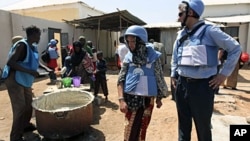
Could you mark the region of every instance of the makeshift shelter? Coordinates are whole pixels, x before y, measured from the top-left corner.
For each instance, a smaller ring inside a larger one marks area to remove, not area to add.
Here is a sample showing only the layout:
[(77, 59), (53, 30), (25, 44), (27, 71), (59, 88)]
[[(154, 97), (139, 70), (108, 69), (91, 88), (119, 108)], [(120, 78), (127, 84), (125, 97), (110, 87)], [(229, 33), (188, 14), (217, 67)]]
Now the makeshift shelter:
[(100, 30), (107, 30), (111, 32), (121, 32), (128, 27), (132, 25), (145, 25), (146, 23), (137, 17), (133, 15), (126, 10), (119, 11), (119, 9), (117, 12), (109, 13), (98, 16), (93, 16), (86, 18), (73, 20), (71, 21), (66, 21), (66, 23), (75, 25), (76, 28), (89, 29), (93, 29), (98, 30), (97, 48), (99, 48), (100, 32)]

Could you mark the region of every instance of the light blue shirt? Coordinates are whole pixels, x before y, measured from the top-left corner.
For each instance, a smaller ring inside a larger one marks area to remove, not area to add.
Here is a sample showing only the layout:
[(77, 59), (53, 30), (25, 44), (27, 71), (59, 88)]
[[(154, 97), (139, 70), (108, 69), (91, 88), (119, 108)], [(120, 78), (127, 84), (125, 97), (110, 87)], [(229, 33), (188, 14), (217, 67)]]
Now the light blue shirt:
[(50, 59), (57, 59), (59, 57), (57, 52), (57, 48), (55, 47), (49, 47), (48, 50), (50, 57)]
[[(237, 41), (227, 34), (225, 32), (221, 31), (219, 27), (212, 25), (207, 27), (205, 32), (201, 40), (202, 44), (207, 46), (216, 48), (217, 49), (222, 48), (228, 52), (227, 61), (225, 61), (221, 70), (219, 73), (228, 76), (231, 74), (235, 67), (235, 66), (239, 59), (241, 52), (241, 47), (239, 43)], [(186, 34), (186, 32), (191, 32), (186, 30), (188, 29), (184, 27), (184, 29), (178, 32), (177, 38), (174, 44), (173, 55), (172, 53), (171, 70), (171, 77), (175, 77), (176, 72), (181, 76), (199, 79), (203, 78), (207, 78), (213, 75), (217, 75), (217, 65), (209, 66), (184, 66), (178, 65), (178, 62), (180, 58), (177, 57), (177, 49), (182, 47), (181, 45), (177, 48), (178, 41), (182, 36)], [(209, 55), (210, 56), (218, 58), (218, 54), (216, 53)], [(194, 27), (198, 25), (199, 24), (205, 21), (200, 21), (194, 25)]]

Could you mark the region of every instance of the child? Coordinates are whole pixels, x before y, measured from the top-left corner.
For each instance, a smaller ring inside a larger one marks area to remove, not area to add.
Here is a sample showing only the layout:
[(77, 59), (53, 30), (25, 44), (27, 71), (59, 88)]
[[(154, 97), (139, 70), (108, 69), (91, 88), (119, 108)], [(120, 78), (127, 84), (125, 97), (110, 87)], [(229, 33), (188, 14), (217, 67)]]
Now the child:
[(98, 51), (97, 54), (97, 59), (98, 59), (96, 63), (96, 67), (95, 74), (96, 79), (95, 84), (94, 95), (97, 96), (97, 93), (98, 95), (100, 85), (101, 85), (103, 93), (104, 93), (105, 99), (106, 100), (108, 100), (108, 90), (107, 86), (106, 73), (107, 69), (106, 62), (103, 58), (103, 53), (102, 51)]
[(64, 72), (62, 77), (66, 77), (70, 75), (70, 72), (72, 68), (71, 55), (70, 54), (72, 53), (68, 52), (68, 56), (65, 57), (64, 63), (64, 67), (66, 67), (66, 71)]

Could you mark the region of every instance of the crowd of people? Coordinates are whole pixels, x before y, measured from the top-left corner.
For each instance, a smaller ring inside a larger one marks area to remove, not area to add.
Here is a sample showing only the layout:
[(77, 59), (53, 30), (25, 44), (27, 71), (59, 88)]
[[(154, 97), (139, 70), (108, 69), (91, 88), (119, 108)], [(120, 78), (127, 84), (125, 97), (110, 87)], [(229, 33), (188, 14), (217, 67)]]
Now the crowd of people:
[[(72, 47), (68, 45), (65, 49), (64, 47), (64, 52), (66, 52), (62, 59), (62, 63), (63, 65), (61, 71), (61, 78), (70, 77), (74, 78), (72, 77), (80, 76), (81, 80), (80, 84), (90, 84), (90, 88), (89, 90), (94, 92), (94, 95), (97, 96), (99, 92), (100, 85), (102, 89), (105, 97), (108, 99), (108, 92), (106, 75), (107, 67), (106, 61), (104, 60), (102, 51), (96, 49), (93, 45), (92, 41), (86, 41), (86, 39), (84, 36), (80, 36), (77, 41), (73, 41)], [(56, 58), (57, 59), (59, 57), (56, 46), (57, 42), (54, 43), (56, 44), (52, 44), (55, 39), (51, 39), (49, 46), (50, 60), (47, 64), (50, 69), (54, 70), (58, 67)], [(56, 80), (56, 76), (55, 74), (52, 75), (53, 71), (49, 73), (50, 79), (52, 79)], [(54, 65), (50, 65), (54, 63)], [(55, 76), (55, 77), (51, 77), (51, 76)]]
[[(5, 84), (7, 88), (11, 103), (13, 115), (13, 120), (12, 127), (10, 135), (10, 141), (24, 141), (23, 137), (24, 133), (29, 132), (36, 130), (36, 126), (30, 122), (32, 114), (33, 109), (31, 105), (34, 95), (32, 91), (32, 85), (36, 77), (39, 76), (38, 67), (40, 66), (49, 72), (49, 77), (51, 81), (51, 84), (55, 84), (57, 77), (55, 72), (58, 68), (58, 62), (59, 54), (57, 45), (59, 40), (53, 39), (50, 40), (46, 49), (48, 51), (49, 59), (47, 62), (40, 62), (38, 50), (38, 44), (40, 40), (41, 30), (35, 26), (31, 26), (26, 29), (26, 33), (27, 37), (17, 36), (12, 37), (12, 45), (10, 49), (8, 59), (6, 64), (3, 70), (2, 77), (5, 81)], [(71, 49), (70, 46), (67, 50), (67, 55), (64, 56), (63, 66), (67, 69), (62, 75), (62, 77), (69, 77), (80, 76), (82, 84), (90, 83), (90, 90), (94, 91), (94, 95), (97, 96), (99, 92), (99, 87), (101, 87), (103, 91), (106, 100), (108, 100), (108, 91), (106, 75), (107, 67), (106, 61), (104, 60), (102, 51), (97, 51), (92, 45), (91, 41), (86, 42), (85, 36), (80, 36), (78, 41), (74, 41)]]
[[(171, 62), (171, 83), (172, 99), (175, 100), (178, 119), (178, 141), (191, 141), (192, 120), (196, 128), (198, 141), (212, 141), (211, 124), (211, 119), (213, 111), (214, 101), (214, 94), (218, 94), (220, 84), (225, 88), (230, 88), (236, 90), (238, 71), (242, 63), (248, 62), (249, 56), (243, 53), (238, 38), (234, 38), (224, 32), (219, 28), (213, 25), (207, 24), (200, 18), (204, 11), (204, 3), (200, 0), (193, 0), (189, 1), (184, 1), (178, 6), (179, 14), (178, 22), (181, 22), (182, 27), (178, 34), (173, 46), (173, 52)], [(162, 99), (168, 97), (168, 88), (164, 78), (164, 66), (167, 62), (166, 57), (166, 49), (162, 43), (156, 42), (152, 39), (148, 40), (148, 32), (143, 26), (133, 25), (127, 28), (124, 34), (120, 36), (116, 54), (117, 66), (119, 70), (117, 85), (119, 106), (120, 110), (124, 115), (125, 120), (124, 141), (138, 141), (146, 140), (147, 127), (149, 126), (155, 103), (157, 108), (161, 108), (163, 104)], [(10, 50), (7, 63), (4, 68), (2, 77), (6, 79), (5, 81), (11, 102), (13, 114), (13, 122), (10, 137), (10, 141), (24, 141), (23, 136), (24, 132), (36, 130), (36, 127), (30, 122), (32, 111), (31, 105), (33, 94), (31, 88), (35, 78), (38, 74), (37, 69), (39, 66), (39, 54), (37, 48), (40, 38), (41, 32), (39, 28), (35, 26), (31, 26), (26, 29), (27, 38), (19, 37), (13, 38), (13, 44)], [(107, 101), (108, 99), (108, 90), (106, 73), (107, 69), (107, 63), (101, 50), (97, 50), (93, 45), (92, 41), (86, 41), (85, 36), (80, 36), (77, 41), (73, 42), (72, 46), (67, 46), (62, 59), (63, 68), (66, 68), (61, 77), (69, 77), (80, 76), (82, 84), (90, 83), (90, 91), (93, 91), (94, 96), (98, 96), (100, 86)], [(58, 67), (57, 60), (60, 57), (58, 51), (58, 40), (52, 38), (48, 44), (47, 48), (50, 60), (47, 63), (50, 81), (54, 83), (57, 79), (55, 72)]]

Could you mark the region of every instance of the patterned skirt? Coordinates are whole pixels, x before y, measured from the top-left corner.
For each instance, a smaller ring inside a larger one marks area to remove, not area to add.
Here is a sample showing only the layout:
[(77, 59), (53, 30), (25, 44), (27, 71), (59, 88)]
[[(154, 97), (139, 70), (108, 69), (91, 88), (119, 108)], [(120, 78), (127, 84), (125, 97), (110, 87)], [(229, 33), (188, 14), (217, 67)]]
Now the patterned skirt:
[(145, 107), (141, 107), (135, 111), (128, 111), (125, 115), (125, 126), (124, 141), (145, 141), (147, 128), (150, 122), (153, 110), (154, 104), (154, 98), (150, 98), (150, 103)]

